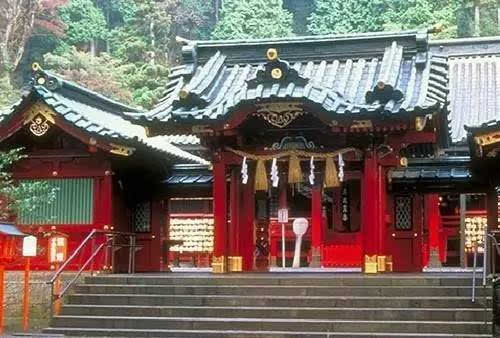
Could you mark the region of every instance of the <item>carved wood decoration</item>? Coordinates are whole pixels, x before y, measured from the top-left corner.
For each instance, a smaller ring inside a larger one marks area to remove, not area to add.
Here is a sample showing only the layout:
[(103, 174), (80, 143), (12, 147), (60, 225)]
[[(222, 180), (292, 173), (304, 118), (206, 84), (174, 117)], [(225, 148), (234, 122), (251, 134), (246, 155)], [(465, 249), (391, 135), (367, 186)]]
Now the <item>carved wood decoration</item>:
[(32, 134), (38, 137), (45, 135), (50, 128), (50, 123), (55, 124), (54, 117), (55, 113), (50, 107), (45, 104), (41, 102), (36, 102), (28, 108), (25, 113), (24, 124), (30, 124), (29, 129)]
[(481, 146), (485, 146), (493, 144), (500, 142), (500, 131), (495, 131), (490, 133), (474, 137), (476, 143)]
[(287, 136), (282, 138), (280, 142), (273, 143), (271, 149), (274, 150), (306, 150), (315, 149), (316, 147), (313, 141), (309, 141), (303, 136)]
[(302, 107), (302, 103), (296, 102), (277, 102), (273, 103), (256, 104), (257, 110), (253, 115), (258, 116), (262, 118), (272, 125), (279, 128), (283, 128), (287, 126), (296, 119), (300, 116), (305, 114)]
[(110, 153), (123, 156), (129, 156), (133, 154), (135, 150), (135, 148), (116, 144), (110, 143), (110, 145), (112, 148), (110, 151)]

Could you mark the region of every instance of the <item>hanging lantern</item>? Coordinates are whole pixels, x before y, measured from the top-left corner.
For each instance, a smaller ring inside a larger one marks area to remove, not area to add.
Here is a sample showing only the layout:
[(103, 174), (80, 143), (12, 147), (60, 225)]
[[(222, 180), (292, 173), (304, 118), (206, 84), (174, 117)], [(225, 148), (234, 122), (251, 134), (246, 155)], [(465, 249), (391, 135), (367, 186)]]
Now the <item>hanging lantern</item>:
[(326, 188), (330, 188), (339, 187), (340, 185), (339, 179), (336, 167), (334, 162), (333, 157), (329, 157), (326, 159), (325, 168), (325, 176), (324, 185)]
[(278, 187), (279, 181), (279, 174), (277, 164), (277, 159), (275, 158), (273, 158), (271, 169), (271, 173), (270, 173), (272, 185), (274, 187)]
[(300, 161), (297, 155), (291, 155), (289, 161), (288, 184), (293, 184), (302, 182), (303, 179), (301, 170)]
[(242, 184), (245, 184), (245, 186), (248, 182), (248, 169), (247, 158), (245, 157), (244, 156), (242, 164), (241, 171)]
[(264, 161), (259, 159), (257, 162), (256, 170), (255, 185), (255, 191), (267, 191), (268, 189), (268, 184), (266, 171)]
[(315, 157), (311, 156), (310, 163), (310, 168), (309, 183), (312, 185), (314, 185), (315, 181), (315, 177), (314, 170), (315, 169), (314, 162), (314, 158)]
[(340, 182), (343, 182), (344, 178), (344, 165), (345, 165), (342, 154), (339, 154), (338, 157), (339, 167), (339, 171), (338, 175)]

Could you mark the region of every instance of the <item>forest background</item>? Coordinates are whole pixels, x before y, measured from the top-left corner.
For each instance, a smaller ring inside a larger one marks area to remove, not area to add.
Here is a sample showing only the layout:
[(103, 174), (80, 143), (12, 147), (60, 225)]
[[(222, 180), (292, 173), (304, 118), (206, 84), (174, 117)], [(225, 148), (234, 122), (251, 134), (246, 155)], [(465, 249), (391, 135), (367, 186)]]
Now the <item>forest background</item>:
[(149, 109), (161, 98), (168, 77), (169, 69), (180, 62), (180, 47), (176, 40), (177, 36), (192, 40), (207, 39), (240, 39), (405, 30), (435, 27), (438, 31), (431, 38), (452, 38), (499, 35), (500, 29), (500, 0), (495, 0), (0, 0), (0, 108), (11, 104), (19, 98), (31, 77), (31, 64), (38, 61), (44, 69), (58, 73), (66, 78), (107, 96), (131, 105)]

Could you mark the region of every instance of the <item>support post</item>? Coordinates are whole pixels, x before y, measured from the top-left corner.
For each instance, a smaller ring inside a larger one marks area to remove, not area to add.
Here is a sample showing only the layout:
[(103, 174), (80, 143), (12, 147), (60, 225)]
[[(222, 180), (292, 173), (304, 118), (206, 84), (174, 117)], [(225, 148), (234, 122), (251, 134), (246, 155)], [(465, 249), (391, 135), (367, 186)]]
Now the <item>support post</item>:
[(384, 167), (378, 164), (378, 175), (377, 179), (378, 185), (377, 184), (378, 194), (378, 227), (377, 231), (378, 239), (378, 245), (377, 250), (379, 255), (386, 255), (387, 251), (387, 244), (386, 246), (387, 238), (386, 213), (387, 196), (386, 171)]
[(223, 159), (220, 159), (214, 163), (213, 168), (214, 181), (213, 186), (213, 192), (214, 204), (213, 208), (214, 212), (214, 253), (213, 272), (223, 273), (227, 272), (227, 194), (226, 171), (226, 167)]
[[(498, 193), (495, 185), (492, 184), (489, 188), (487, 194), (487, 230), (489, 231), (498, 229)], [(488, 240), (485, 243), (485, 249), (489, 250), (487, 260), (485, 260), (487, 265), (484, 269), (485, 269), (485, 274), (489, 274), (493, 269), (492, 264), (493, 260), (492, 258), (496, 253), (495, 248), (491, 245), (487, 247)]]
[(363, 253), (370, 256), (378, 254), (379, 238), (378, 230), (380, 226), (379, 207), (378, 181), (378, 175), (376, 153), (372, 151), (365, 154), (362, 187), (362, 201), (361, 205), (362, 215), (362, 226), (363, 248)]
[(467, 266), (467, 257), (465, 251), (465, 227), (466, 205), (466, 194), (460, 194), (460, 264), (462, 268), (466, 268)]
[(254, 242), (255, 244), (254, 235), (254, 228), (255, 206), (254, 179), (249, 170), (249, 179), (246, 185), (242, 185), (241, 189), (242, 197), (242, 206), (244, 206), (241, 211), (239, 245), (243, 263), (243, 271), (251, 271), (253, 266)]
[(427, 223), (429, 231), (429, 258), (428, 267), (435, 268), (440, 268), (441, 266), (439, 244), (440, 221), (439, 202), (439, 195), (435, 194), (429, 194), (424, 196), (425, 209), (425, 213), (427, 216)]
[(26, 257), (24, 276), (23, 304), (22, 319), (23, 332), (27, 332), (29, 329), (29, 323), (30, 301), (30, 284), (29, 286), (30, 278), (30, 257)]
[(239, 179), (240, 173), (238, 168), (233, 168), (231, 172), (230, 193), (230, 211), (231, 215), (230, 217), (229, 240), (229, 252), (231, 256), (240, 256), (240, 246), (238, 241), (240, 229), (240, 212), (242, 208), (240, 208), (240, 190)]
[(311, 245), (312, 257), (310, 265), (312, 267), (321, 267), (321, 247), (323, 240), (322, 217), (322, 188), (318, 185), (314, 185), (312, 188), (311, 211), (312, 229), (312, 243)]
[(0, 336), (2, 336), (4, 332), (4, 311), (5, 307), (4, 300), (4, 291), (5, 285), (4, 287), (4, 282), (5, 272), (4, 274), (5, 269), (3, 265), (1, 263), (0, 265)]

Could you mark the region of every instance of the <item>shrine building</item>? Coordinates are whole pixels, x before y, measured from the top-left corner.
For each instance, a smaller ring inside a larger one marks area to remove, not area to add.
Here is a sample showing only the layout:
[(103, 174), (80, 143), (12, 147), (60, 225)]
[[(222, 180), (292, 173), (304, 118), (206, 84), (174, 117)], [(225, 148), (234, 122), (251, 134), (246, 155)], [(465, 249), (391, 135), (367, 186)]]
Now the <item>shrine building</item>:
[[(43, 179), (60, 188), (56, 202), (35, 215), (18, 215), (16, 221), (23, 231), (42, 233), (53, 228), (70, 236), (70, 247), (76, 247), (91, 229), (108, 227), (136, 233), (140, 246), (137, 256), (137, 271), (165, 271), (169, 269), (211, 269), (215, 272), (257, 271), (313, 271), (419, 272), (469, 268), (474, 247), (480, 245), (484, 228), (498, 229), (498, 148), (500, 141), (500, 107), (497, 101), (500, 79), (500, 39), (429, 40), (429, 33), (415, 31), (258, 40), (196, 41), (182, 40), (183, 63), (171, 70), (164, 99), (149, 112), (127, 107), (35, 67), (32, 89), (18, 104), (0, 115), (0, 143), (2, 150), (23, 146), (28, 156), (14, 168), (15, 179)], [(42, 256), (38, 269), (48, 268)]]

